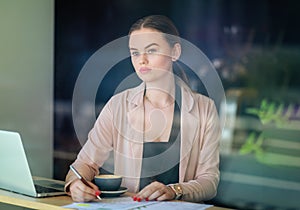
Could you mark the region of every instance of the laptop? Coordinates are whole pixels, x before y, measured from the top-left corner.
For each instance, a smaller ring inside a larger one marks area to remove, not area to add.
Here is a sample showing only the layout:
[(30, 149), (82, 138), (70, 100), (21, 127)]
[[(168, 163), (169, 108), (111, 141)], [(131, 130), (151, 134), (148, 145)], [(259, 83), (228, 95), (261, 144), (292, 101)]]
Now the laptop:
[(6, 190), (26, 195), (33, 197), (42, 197), (55, 196), (65, 194), (64, 189), (64, 182), (58, 180), (50, 179), (39, 177), (33, 177), (31, 173), (27, 159), (22, 142), (20, 134), (16, 132), (0, 130), (0, 188)]

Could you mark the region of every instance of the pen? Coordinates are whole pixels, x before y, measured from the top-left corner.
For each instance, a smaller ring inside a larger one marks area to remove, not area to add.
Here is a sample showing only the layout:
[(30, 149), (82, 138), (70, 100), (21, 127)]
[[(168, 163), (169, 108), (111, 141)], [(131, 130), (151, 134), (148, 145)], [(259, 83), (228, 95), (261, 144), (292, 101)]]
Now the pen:
[[(71, 165), (70, 164), (70, 168), (79, 179), (86, 185), (91, 188), (93, 187), (83, 178), (85, 177), (82, 177), (78, 171)], [(100, 200), (102, 200), (100, 196), (96, 194), (96, 197)]]

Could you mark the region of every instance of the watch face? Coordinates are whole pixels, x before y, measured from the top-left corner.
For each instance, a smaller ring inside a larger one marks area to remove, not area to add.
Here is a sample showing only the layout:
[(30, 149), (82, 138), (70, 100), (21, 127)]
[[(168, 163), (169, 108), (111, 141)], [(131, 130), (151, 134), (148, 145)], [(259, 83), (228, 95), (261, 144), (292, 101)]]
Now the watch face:
[(171, 189), (175, 192), (175, 198), (174, 199), (176, 200), (181, 199), (181, 198), (183, 194), (181, 186), (177, 184), (172, 184), (168, 186), (172, 188)]
[(180, 185), (175, 185), (174, 187), (178, 193), (182, 194), (182, 190)]
[(176, 198), (174, 199), (178, 199), (176, 200), (181, 199), (182, 195), (182, 189), (180, 185), (174, 185), (174, 189), (176, 193)]

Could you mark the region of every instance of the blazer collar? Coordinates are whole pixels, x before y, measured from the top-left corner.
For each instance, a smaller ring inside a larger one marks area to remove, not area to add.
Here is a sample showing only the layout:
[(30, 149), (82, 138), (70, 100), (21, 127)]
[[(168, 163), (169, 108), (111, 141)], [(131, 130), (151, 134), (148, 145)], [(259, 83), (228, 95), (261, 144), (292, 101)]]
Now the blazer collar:
[[(138, 107), (143, 106), (143, 99), (145, 87), (145, 83), (143, 81), (140, 85), (132, 89), (128, 94), (127, 100), (130, 106), (130, 110), (131, 109)], [(183, 107), (183, 111), (191, 112), (189, 111), (191, 111), (193, 107), (195, 102), (191, 92), (190, 88), (185, 85), (185, 84), (180, 82), (179, 85), (181, 87), (182, 99), (183, 103), (184, 103), (182, 107)]]
[(136, 107), (138, 106), (142, 106), (143, 104), (143, 99), (145, 87), (145, 83), (143, 81), (141, 84), (134, 88), (130, 91), (129, 91), (127, 99), (128, 103), (129, 104), (131, 109)]

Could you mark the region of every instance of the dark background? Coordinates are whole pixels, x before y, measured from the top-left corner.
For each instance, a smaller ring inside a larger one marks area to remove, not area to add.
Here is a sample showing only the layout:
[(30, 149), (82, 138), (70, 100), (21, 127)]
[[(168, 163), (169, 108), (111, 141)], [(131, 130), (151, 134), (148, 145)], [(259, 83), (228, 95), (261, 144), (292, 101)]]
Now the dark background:
[[(70, 100), (72, 96), (74, 84), (79, 73), (84, 64), (93, 53), (104, 45), (116, 39), (127, 35), (130, 26), (138, 19), (144, 16), (152, 14), (163, 14), (168, 16), (174, 21), (180, 32), (182, 38), (186, 39), (196, 45), (200, 49), (211, 59), (228, 56), (229, 53), (243, 53), (241, 52), (234, 52), (235, 48), (248, 44), (271, 47), (275, 45), (285, 45), (292, 46), (299, 45), (300, 41), (299, 13), (300, 7), (300, 3), (292, 0), (282, 1), (278, 1), (264, 0), (260, 1), (246, 0), (242, 1), (238, 0), (209, 0), (205, 1), (193, 0), (188, 0), (184, 1), (180, 0), (146, 0), (142, 1), (136, 0), (88, 0), (84, 1), (74, 0), (55, 1), (55, 99), (61, 100)], [(232, 27), (237, 27), (237, 34), (233, 35), (230, 31)]]

